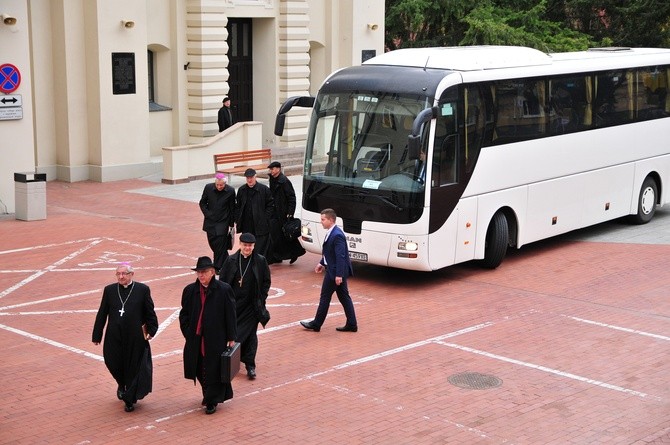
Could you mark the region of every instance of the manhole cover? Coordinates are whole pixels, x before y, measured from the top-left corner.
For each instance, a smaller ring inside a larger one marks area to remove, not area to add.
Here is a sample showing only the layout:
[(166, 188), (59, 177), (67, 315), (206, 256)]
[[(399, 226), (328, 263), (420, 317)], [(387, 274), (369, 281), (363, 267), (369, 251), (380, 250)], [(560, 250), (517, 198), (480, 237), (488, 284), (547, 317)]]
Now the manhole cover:
[(457, 374), (448, 377), (448, 381), (453, 385), (461, 388), (478, 390), (494, 388), (499, 386), (502, 384), (502, 380), (494, 376), (473, 372), (465, 372)]

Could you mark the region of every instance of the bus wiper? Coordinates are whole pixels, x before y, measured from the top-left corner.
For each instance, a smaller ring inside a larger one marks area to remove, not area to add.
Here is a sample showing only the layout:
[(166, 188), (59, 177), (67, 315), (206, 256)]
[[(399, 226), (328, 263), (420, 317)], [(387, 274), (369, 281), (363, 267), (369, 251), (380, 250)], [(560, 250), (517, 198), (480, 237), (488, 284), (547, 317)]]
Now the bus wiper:
[(374, 198), (379, 200), (388, 205), (398, 212), (403, 212), (404, 208), (397, 205), (392, 201), (382, 196), (366, 193), (360, 193), (359, 191), (359, 196), (360, 196), (368, 198)]

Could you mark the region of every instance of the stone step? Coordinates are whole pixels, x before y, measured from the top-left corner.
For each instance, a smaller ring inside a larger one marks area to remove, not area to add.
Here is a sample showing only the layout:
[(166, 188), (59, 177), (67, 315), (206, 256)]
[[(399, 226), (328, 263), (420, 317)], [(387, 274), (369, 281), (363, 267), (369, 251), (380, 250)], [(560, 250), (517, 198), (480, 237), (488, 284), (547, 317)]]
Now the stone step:
[[(282, 165), (282, 170), (285, 175), (289, 176), (302, 174), (303, 170), (304, 154), (304, 147), (283, 147), (279, 148), (272, 148), (272, 161), (279, 161)], [(269, 173), (265, 169), (262, 171), (257, 171), (257, 176), (261, 178), (267, 178)]]

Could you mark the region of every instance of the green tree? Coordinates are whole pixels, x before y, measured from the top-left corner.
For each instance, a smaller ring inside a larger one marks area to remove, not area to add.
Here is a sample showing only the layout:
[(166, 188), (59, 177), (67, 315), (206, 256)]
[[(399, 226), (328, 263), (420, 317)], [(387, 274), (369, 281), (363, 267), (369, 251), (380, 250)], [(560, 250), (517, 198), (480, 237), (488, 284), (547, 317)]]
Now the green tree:
[(445, 46), (480, 44), (524, 45), (547, 51), (564, 51), (585, 49), (590, 46), (631, 46), (670, 47), (670, 1), (666, 0), (433, 0), (386, 0), (386, 45), (388, 49), (408, 47)]
[(532, 47), (547, 52), (560, 52), (586, 49), (594, 44), (590, 36), (568, 28), (557, 22), (546, 20), (546, 3), (544, 0), (527, 10), (523, 11), (490, 4), (473, 9), (463, 20), (468, 26), (460, 44), (465, 45), (508, 45)]
[(567, 27), (590, 35), (596, 40), (606, 45), (637, 47), (668, 47), (670, 42), (670, 3), (666, 0), (603, 0), (596, 2), (592, 0), (549, 0), (548, 14), (555, 20), (562, 21)]

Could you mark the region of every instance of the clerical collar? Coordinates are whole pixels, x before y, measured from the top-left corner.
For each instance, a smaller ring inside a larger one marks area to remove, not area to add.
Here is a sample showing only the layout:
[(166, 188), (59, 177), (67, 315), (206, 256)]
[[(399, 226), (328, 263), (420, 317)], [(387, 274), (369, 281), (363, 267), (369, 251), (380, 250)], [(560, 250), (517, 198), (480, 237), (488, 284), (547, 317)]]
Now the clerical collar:
[(133, 281), (132, 281), (127, 285), (122, 285), (123, 288), (126, 289), (132, 285), (133, 283)]

